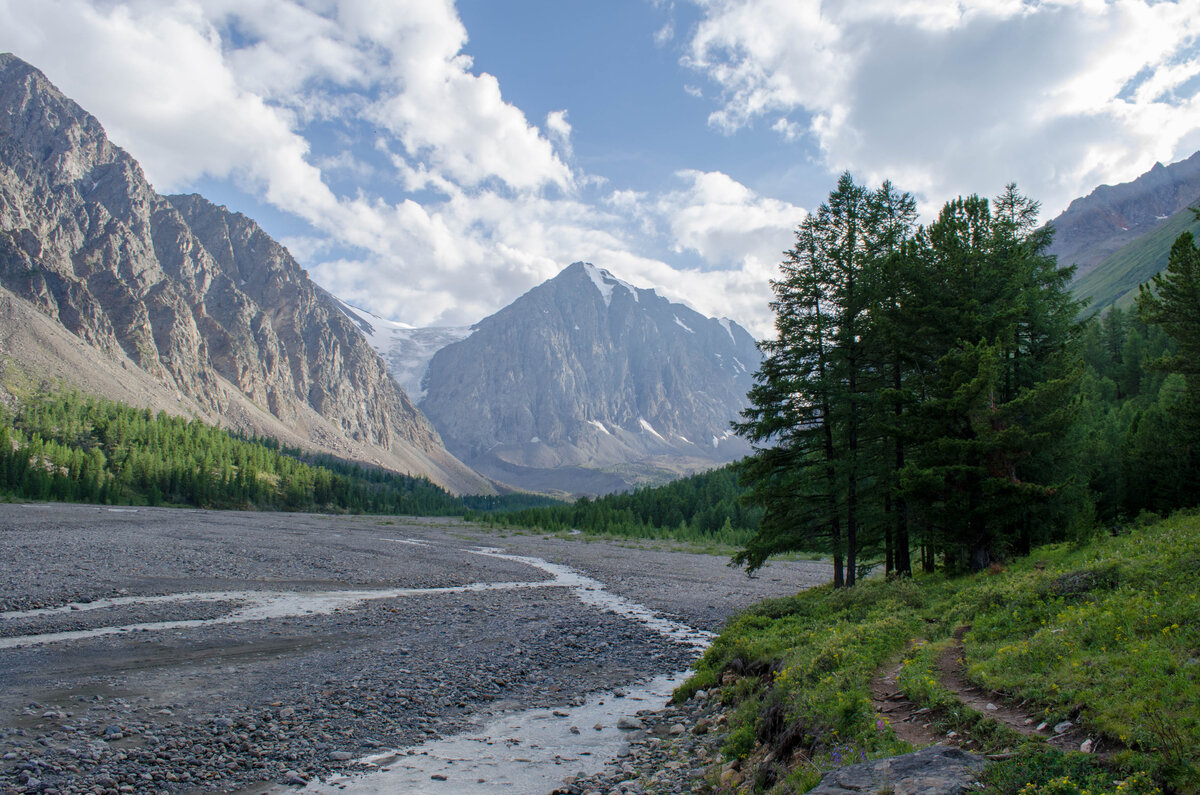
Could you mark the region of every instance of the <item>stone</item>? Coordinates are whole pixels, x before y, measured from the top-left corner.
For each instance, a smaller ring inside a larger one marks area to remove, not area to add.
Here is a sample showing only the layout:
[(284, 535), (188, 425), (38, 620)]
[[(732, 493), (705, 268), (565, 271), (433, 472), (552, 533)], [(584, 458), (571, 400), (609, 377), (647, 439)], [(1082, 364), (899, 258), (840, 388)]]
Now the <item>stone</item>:
[(626, 717), (624, 716), (617, 720), (617, 728), (625, 731), (640, 730), (645, 728), (645, 727), (642, 721), (636, 718)]
[(862, 795), (961, 795), (973, 790), (986, 761), (981, 757), (957, 748), (935, 745), (912, 753), (844, 767), (828, 773), (810, 793), (814, 795), (845, 795), (852, 792)]
[(985, 710), (990, 711), (998, 711), (999, 707), (993, 703), (990, 702), (985, 705)]
[[(576, 491), (594, 489), (598, 471), (603, 471), (607, 490), (622, 491), (637, 484), (642, 467), (664, 453), (721, 464), (751, 452), (747, 442), (728, 433), (728, 421), (741, 410), (761, 358), (751, 335), (737, 324), (708, 318), (681, 304), (675, 304), (649, 290), (634, 288), (594, 265), (578, 261), (476, 325), (468, 337), (438, 350), (430, 359), (423, 383), (427, 393), (420, 405), (452, 452), (483, 474), (495, 476), (511, 485)], [(572, 464), (551, 469), (546, 462), (553, 460)]]
[(1080, 752), (1089, 754), (1093, 752), (1094, 745), (1094, 741), (1090, 738), (1081, 743), (1080, 748), (1079, 747)]
[(1053, 730), (1055, 734), (1062, 734), (1068, 731), (1074, 727), (1074, 724), (1070, 721), (1062, 721), (1054, 726)]
[(329, 758), (333, 761), (348, 761), (354, 759), (354, 754), (343, 751), (334, 751), (329, 754)]
[[(293, 433), (314, 449), (425, 476), (456, 493), (494, 493), (491, 484), (449, 455), (434, 429), (384, 367), (362, 331), (308, 275), (287, 249), (250, 219), (196, 195), (158, 195), (133, 157), (109, 141), (100, 122), (62, 94), (42, 73), (12, 54), (0, 54), (0, 147), (4, 152), (0, 222), (0, 285), (14, 296), (26, 318), (37, 313), (58, 323), (72, 342), (71, 357), (82, 384), (123, 377), (148, 395), (140, 403), (180, 407), (175, 411), (209, 421), (237, 421), (237, 429), (276, 437)], [(39, 343), (14, 309), (0, 335), (33, 358)]]

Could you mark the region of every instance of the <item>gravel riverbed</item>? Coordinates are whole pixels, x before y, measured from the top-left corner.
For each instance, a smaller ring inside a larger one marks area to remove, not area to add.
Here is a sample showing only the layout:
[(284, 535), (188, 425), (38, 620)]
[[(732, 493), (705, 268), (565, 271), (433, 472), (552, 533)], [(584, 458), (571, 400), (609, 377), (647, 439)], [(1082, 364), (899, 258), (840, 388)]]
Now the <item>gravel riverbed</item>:
[(256, 785), (297, 784), (356, 769), (355, 759), (479, 726), (494, 716), (528, 708), (579, 705), (589, 693), (620, 688), (688, 666), (696, 652), (636, 619), (591, 605), (539, 565), (477, 552), (483, 546), (569, 568), (597, 582), (594, 587), (694, 628), (716, 630), (730, 613), (760, 599), (794, 592), (829, 577), (827, 566), (802, 562), (776, 563), (752, 580), (717, 557), (525, 535), (503, 536), (450, 521), (155, 509), (122, 510), (66, 505), (0, 505), (0, 792), (251, 792)]

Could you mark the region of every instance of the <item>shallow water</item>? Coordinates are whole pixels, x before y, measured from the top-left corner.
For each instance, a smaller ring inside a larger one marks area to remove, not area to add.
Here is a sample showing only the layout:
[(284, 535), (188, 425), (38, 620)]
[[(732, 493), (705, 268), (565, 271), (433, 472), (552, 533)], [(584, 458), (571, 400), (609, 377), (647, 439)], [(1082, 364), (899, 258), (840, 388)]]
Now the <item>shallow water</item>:
[[(396, 793), (531, 793), (550, 792), (567, 776), (597, 773), (625, 747), (628, 733), (616, 728), (617, 720), (641, 710), (661, 708), (685, 674), (658, 677), (626, 694), (625, 698), (615, 698), (612, 693), (595, 694), (579, 707), (529, 710), (498, 717), (476, 732), (466, 732), (406, 749), (379, 754), (359, 760), (369, 772), (361, 775), (332, 777), (328, 782), (307, 785), (302, 791), (317, 793), (350, 793), (354, 795), (392, 795)], [(580, 729), (578, 734), (571, 733), (571, 726)]]
[[(593, 694), (582, 706), (527, 710), (498, 717), (479, 730), (359, 759), (365, 772), (359, 775), (340, 775), (305, 787), (304, 792), (362, 795), (391, 795), (395, 793), (547, 793), (569, 776), (595, 774), (619, 754), (628, 741), (627, 732), (615, 728), (620, 717), (634, 717), (639, 710), (662, 708), (674, 690), (686, 677), (686, 671), (657, 677), (618, 697), (612, 692)], [(553, 585), (568, 587), (586, 604), (632, 619), (677, 643), (689, 645), (699, 652), (710, 644), (713, 634), (668, 618), (640, 604), (605, 590), (604, 584), (570, 568), (535, 558), (511, 555), (494, 548), (476, 548), (473, 553), (528, 564), (554, 576)]]
[[(552, 790), (565, 776), (596, 773), (624, 747), (628, 736), (615, 726), (621, 717), (632, 717), (640, 710), (661, 708), (686, 674), (678, 673), (658, 677), (629, 690), (623, 698), (609, 692), (591, 695), (581, 706), (525, 710), (495, 717), (481, 729), (356, 760), (365, 772), (307, 785), (305, 792), (392, 793), (533, 793)], [(141, 605), (223, 601), (238, 603), (228, 614), (214, 618), (151, 622), (0, 638), (0, 648), (71, 641), (130, 632), (151, 632), (332, 613), (355, 608), (366, 601), (424, 595), (555, 587), (568, 589), (584, 604), (631, 619), (672, 641), (700, 651), (708, 646), (713, 636), (605, 589), (605, 584), (567, 566), (484, 547), (457, 551), (525, 564), (551, 575), (551, 579), (525, 582), (481, 582), (461, 586), (312, 592), (232, 591), (182, 593), (159, 596), (127, 596), (48, 608), (0, 613), (0, 620), (36, 618)], [(395, 542), (426, 546), (428, 542), (397, 538)], [(246, 791), (263, 792), (262, 786)]]

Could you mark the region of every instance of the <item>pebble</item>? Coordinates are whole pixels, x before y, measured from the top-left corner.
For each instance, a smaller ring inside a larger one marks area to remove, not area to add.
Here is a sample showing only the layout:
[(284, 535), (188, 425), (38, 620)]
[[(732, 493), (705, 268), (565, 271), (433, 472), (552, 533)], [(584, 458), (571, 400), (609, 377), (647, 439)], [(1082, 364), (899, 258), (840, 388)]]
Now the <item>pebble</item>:
[[(696, 652), (669, 641), (637, 622), (583, 605), (567, 589), (543, 588), (367, 603), (338, 613), (100, 637), (73, 644), (21, 647), (5, 653), (6, 680), (22, 683), (19, 690), (0, 684), (0, 792), (24, 792), (32, 775), (42, 790), (71, 795), (121, 791), (181, 793), (231, 791), (266, 781), (299, 785), (343, 772), (373, 748), (400, 748), (466, 728), (484, 712), (531, 708), (554, 710), (562, 717), (589, 692), (629, 688), (650, 675), (687, 668)], [(113, 518), (91, 506), (40, 507), (29, 532), (0, 534), (0, 611), (55, 607), (133, 594), (141, 597), (212, 588), (212, 584), (338, 582), (350, 587), (377, 588), (382, 582), (417, 588), (542, 578), (524, 565), (502, 560), (457, 556), (444, 562), (414, 546), (398, 558), (393, 537), (438, 534), (428, 529), (380, 528), (381, 518), (150, 510)], [(662, 604), (694, 625), (712, 629), (732, 610), (796, 585), (800, 576), (781, 587), (726, 574), (722, 559), (697, 569), (697, 582), (730, 577), (730, 599), (714, 599), (667, 577), (648, 585), (629, 573), (661, 553), (616, 549), (612, 560), (576, 543), (522, 539), (511, 550), (586, 569), (614, 591), (646, 603)], [(31, 634), (150, 622), (207, 620), (227, 614), (239, 604), (227, 601), (137, 604), (58, 613), (4, 624), (7, 631)], [(626, 731), (631, 741), (650, 729), (680, 742), (704, 739), (693, 721), (642, 714)], [(176, 653), (188, 663), (155, 667), (154, 688), (106, 662)], [(626, 758), (637, 769), (592, 788), (602, 795), (646, 772), (640, 758), (667, 753), (647, 741)], [(0, 505), (0, 521), (21, 529), (33, 511)], [(250, 655), (183, 655), (256, 645), (267, 650)], [(70, 696), (31, 704), (27, 692), (70, 692)], [(71, 673), (81, 653), (95, 675)], [(447, 532), (445, 544), (463, 547), (463, 538)], [(680, 760), (683, 781), (697, 764)], [(691, 728), (682, 735), (669, 735), (673, 724)]]

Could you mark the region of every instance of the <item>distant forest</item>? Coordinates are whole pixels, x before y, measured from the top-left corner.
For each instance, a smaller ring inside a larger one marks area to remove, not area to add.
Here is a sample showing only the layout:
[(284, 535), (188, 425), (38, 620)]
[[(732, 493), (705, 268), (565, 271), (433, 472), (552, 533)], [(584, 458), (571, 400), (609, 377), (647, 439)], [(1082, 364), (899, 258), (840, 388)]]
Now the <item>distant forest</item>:
[(855, 185), (845, 176), (827, 203), (802, 224), (774, 287), (778, 337), (767, 342), (750, 407), (735, 429), (756, 444), (756, 454), (736, 464), (660, 486), (569, 503), (532, 494), (458, 497), (425, 480), (282, 446), (273, 439), (244, 437), (202, 423), (70, 392), (24, 396), (13, 411), (0, 408), (0, 494), (14, 498), (120, 504), (452, 516), (530, 530), (713, 542), (741, 549), (735, 559), (753, 568), (781, 551), (820, 552), (839, 560), (843, 585), (876, 563), (899, 575), (911, 572), (910, 549), (924, 568), (974, 566), (979, 548), (994, 557), (1200, 504), (1200, 250), (1189, 232), (1178, 236), (1167, 270), (1142, 290), (1137, 307), (1092, 317), (1065, 289), (1071, 273), (1045, 254), (1051, 233), (1035, 224), (1037, 205), (1010, 189), (993, 204), (974, 196), (948, 203), (935, 223), (914, 229), (911, 198), (887, 185), (875, 192)]
[(736, 464), (677, 480), (661, 486), (640, 488), (630, 493), (614, 494), (591, 499), (584, 497), (571, 504), (532, 507), (498, 512), (486, 520), (492, 524), (550, 531), (578, 530), (587, 534), (717, 543), (737, 547), (744, 546), (758, 526), (763, 514), (762, 508), (744, 500), (745, 488), (739, 484), (739, 470)]
[(127, 505), (184, 505), (209, 508), (352, 512), (462, 517), (470, 513), (558, 502), (535, 494), (457, 498), (426, 479), (386, 471), (282, 446), (275, 439), (239, 436), (200, 421), (171, 416), (73, 392), (37, 395), (23, 400), (15, 413), (0, 411), (0, 493), (28, 499)]

